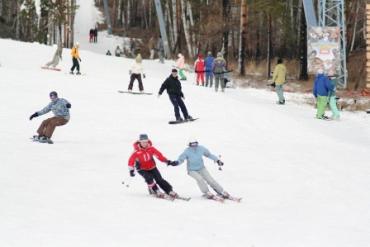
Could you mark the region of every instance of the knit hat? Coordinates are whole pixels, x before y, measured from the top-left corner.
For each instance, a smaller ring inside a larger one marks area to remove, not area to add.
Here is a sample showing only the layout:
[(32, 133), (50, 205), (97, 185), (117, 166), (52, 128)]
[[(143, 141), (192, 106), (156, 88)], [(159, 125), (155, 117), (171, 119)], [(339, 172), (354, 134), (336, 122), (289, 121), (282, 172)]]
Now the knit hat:
[(175, 69), (172, 69), (172, 72), (176, 72), (177, 73), (178, 72), (177, 69), (173, 68)]
[(207, 54), (210, 56), (212, 55), (212, 52), (210, 51), (209, 50)]
[(49, 93), (49, 96), (52, 97), (58, 97), (58, 95), (56, 91), (53, 91)]
[(139, 141), (148, 141), (149, 139), (147, 134), (140, 134), (139, 137)]

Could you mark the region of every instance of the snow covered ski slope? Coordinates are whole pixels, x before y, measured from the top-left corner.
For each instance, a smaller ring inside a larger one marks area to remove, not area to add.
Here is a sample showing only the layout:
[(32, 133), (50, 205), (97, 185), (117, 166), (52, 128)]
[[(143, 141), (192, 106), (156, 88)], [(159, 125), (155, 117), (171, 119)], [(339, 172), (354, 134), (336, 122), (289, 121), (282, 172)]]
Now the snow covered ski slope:
[[(170, 61), (163, 65), (157, 62), (144, 60), (144, 66), (147, 77), (144, 81), (145, 90), (155, 94), (146, 96), (118, 94), (116, 90), (126, 90), (129, 78), (128, 71), (132, 60), (104, 56), (81, 49), (81, 71), (87, 74), (82, 77), (66, 75), (71, 65), (69, 50), (64, 50), (61, 72), (39, 69), (53, 55), (54, 49), (47, 46), (0, 39), (0, 124), (0, 168), (0, 246), (12, 247), (67, 246), (91, 247), (112, 246), (215, 246), (294, 247), (298, 246), (327, 247), (368, 247), (370, 242), (370, 173), (369, 150), (370, 146), (369, 115), (343, 112), (341, 121), (321, 121), (314, 118), (315, 110), (309, 106), (290, 103), (289, 99), (300, 96), (287, 94), (287, 106), (275, 105), (276, 96), (269, 91), (229, 89), (223, 95), (208, 88), (194, 86), (190, 80), (182, 84), (190, 114), (201, 118), (191, 124), (168, 125), (168, 121), (174, 118), (172, 107), (166, 94), (158, 99), (156, 93), (171, 69)], [(222, 204), (203, 199), (193, 179), (187, 175), (185, 165), (173, 168), (157, 162), (162, 174), (180, 195), (193, 197), (189, 202), (177, 200), (172, 202), (154, 199), (148, 195), (145, 183), (138, 175), (129, 181), (130, 187), (122, 186), (122, 180), (128, 180), (127, 160), (133, 149), (132, 145), (140, 133), (147, 133), (157, 148), (169, 159), (176, 159), (186, 146), (189, 136), (194, 136), (225, 162), (224, 171), (218, 171), (216, 164), (207, 159), (206, 165), (211, 173), (229, 193), (243, 197), (242, 203), (227, 201)], [(51, 114), (28, 121), (29, 115), (45, 106), (49, 101), (48, 95), (53, 89), (72, 103), (71, 120), (67, 125), (57, 128), (53, 136), (54, 146), (29, 141), (43, 119)]]

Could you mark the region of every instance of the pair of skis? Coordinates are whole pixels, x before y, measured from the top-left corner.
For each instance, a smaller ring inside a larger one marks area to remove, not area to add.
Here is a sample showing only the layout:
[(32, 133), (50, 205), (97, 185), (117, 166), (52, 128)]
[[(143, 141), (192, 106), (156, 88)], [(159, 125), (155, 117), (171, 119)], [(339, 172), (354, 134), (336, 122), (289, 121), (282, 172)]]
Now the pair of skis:
[(190, 197), (184, 197), (179, 195), (173, 196), (168, 195), (164, 193), (160, 193), (156, 194), (152, 194), (152, 196), (159, 199), (163, 199), (171, 201), (177, 200), (181, 200), (188, 201), (192, 198)]
[(240, 203), (242, 199), (243, 198), (231, 196), (226, 197), (222, 197), (217, 195), (212, 195), (212, 197), (204, 197), (209, 200), (213, 200), (218, 202), (223, 203), (227, 200), (228, 200)]

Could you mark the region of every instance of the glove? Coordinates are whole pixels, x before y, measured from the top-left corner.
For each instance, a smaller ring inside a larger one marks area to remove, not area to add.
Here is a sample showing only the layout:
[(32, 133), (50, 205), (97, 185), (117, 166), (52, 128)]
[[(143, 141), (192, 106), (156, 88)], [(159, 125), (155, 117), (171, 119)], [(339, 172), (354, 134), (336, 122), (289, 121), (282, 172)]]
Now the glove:
[(216, 162), (218, 165), (219, 166), (223, 166), (224, 164), (221, 160), (217, 160)]
[(147, 75), (143, 74), (143, 78), (146, 78), (146, 76)]
[(38, 113), (36, 112), (30, 116), (29, 119), (30, 120), (31, 120), (35, 117), (38, 117)]
[(134, 170), (130, 170), (129, 172), (131, 177), (134, 177), (135, 175), (135, 171)]
[(82, 62), (81, 58), (79, 58), (79, 61)]
[(176, 166), (180, 163), (177, 161), (172, 161), (168, 160), (167, 163), (168, 166)]
[(67, 103), (66, 106), (69, 110), (71, 108), (71, 104), (69, 103)]

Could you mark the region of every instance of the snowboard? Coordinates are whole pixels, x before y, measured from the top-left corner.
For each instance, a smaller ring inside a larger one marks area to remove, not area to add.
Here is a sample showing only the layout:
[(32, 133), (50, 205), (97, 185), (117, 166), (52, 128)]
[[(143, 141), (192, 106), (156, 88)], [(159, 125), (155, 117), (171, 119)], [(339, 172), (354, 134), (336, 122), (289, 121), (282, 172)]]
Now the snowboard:
[(61, 71), (61, 69), (57, 68), (43, 66), (43, 67), (40, 68), (43, 69), (57, 71)]
[(132, 92), (128, 91), (118, 90), (119, 93), (124, 93), (138, 95), (151, 95), (154, 93), (146, 92)]
[(190, 122), (192, 122), (200, 118), (191, 118), (193, 119), (178, 121), (170, 121), (167, 123), (172, 124), (180, 124)]
[(76, 72), (72, 74), (69, 72), (64, 73), (67, 75), (76, 76), (86, 76), (86, 73), (77, 74), (77, 72)]

